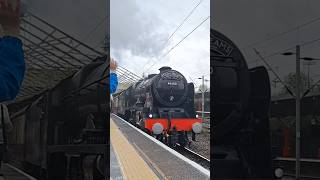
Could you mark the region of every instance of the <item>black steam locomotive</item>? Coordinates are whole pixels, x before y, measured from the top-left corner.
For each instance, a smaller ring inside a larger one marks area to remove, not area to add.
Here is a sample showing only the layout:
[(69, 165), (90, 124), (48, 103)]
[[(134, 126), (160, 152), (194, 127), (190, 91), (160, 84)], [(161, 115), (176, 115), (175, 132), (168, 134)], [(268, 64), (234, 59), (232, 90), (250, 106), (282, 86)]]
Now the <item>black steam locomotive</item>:
[(81, 69), (71, 76), (63, 80), (53, 88), (41, 94), (30, 104), (21, 110), (12, 115), (12, 121), (14, 129), (8, 134), (8, 158), (10, 162), (14, 164), (40, 179), (53, 179), (53, 180), (70, 178), (83, 179), (103, 179), (107, 172), (105, 166), (109, 156), (107, 143), (107, 121), (109, 114), (109, 96), (105, 95), (109, 92), (107, 81), (109, 74), (107, 70), (109, 65), (106, 61), (106, 56), (95, 60)]
[(159, 74), (151, 74), (147, 77), (139, 81), (118, 95), (114, 98), (115, 102), (114, 104), (116, 111), (116, 113), (123, 117), (130, 122), (138, 126), (147, 132), (153, 135), (158, 139), (166, 143), (171, 146), (175, 146), (177, 142), (182, 146), (189, 144), (188, 132), (192, 132), (192, 139), (195, 140), (195, 134), (200, 133), (202, 128), (202, 120), (197, 118), (196, 117), (194, 105), (194, 87), (193, 83), (188, 83), (184, 76), (180, 72), (173, 70), (169, 67), (162, 67)]
[(212, 77), (213, 107), (212, 105), (213, 118), (211, 121), (213, 144), (211, 144), (211, 156), (213, 164), (212, 170), (214, 178), (272, 178), (272, 168), (268, 113), (270, 101), (270, 88), (269, 77), (266, 68), (262, 67), (248, 68), (244, 57), (238, 48), (232, 41), (222, 34), (215, 30), (211, 29), (211, 59)]

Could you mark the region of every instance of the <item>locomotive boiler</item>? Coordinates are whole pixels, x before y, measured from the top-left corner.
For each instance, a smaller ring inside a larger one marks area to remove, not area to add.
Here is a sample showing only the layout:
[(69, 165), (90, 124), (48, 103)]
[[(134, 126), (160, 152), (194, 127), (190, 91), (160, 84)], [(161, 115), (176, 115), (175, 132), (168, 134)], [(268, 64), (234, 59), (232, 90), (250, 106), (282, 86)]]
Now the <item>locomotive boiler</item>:
[(212, 79), (213, 104), (212, 108), (213, 116), (211, 123), (213, 143), (211, 145), (211, 156), (213, 164), (212, 171), (215, 178), (272, 178), (271, 150), (268, 114), (270, 99), (270, 86), (268, 73), (265, 67), (257, 67), (249, 69), (243, 55), (237, 46), (226, 36), (215, 30), (211, 29), (211, 57)]
[(194, 141), (195, 139), (195, 134), (200, 133), (202, 129), (202, 120), (197, 118), (196, 117), (194, 105), (194, 87), (193, 83), (188, 83), (184, 76), (179, 72), (168, 67), (162, 67), (159, 74), (151, 74), (147, 77), (139, 81), (115, 97), (117, 113), (125, 119), (134, 124), (140, 127), (148, 133), (153, 135), (158, 139), (166, 143), (171, 146), (175, 146), (178, 143), (183, 146), (187, 145), (189, 143), (188, 132), (190, 132)]
[(109, 114), (109, 96), (105, 95), (110, 88), (106, 82), (109, 75), (107, 69), (109, 65), (106, 61), (106, 57), (101, 57), (86, 65), (77, 72), (58, 83), (55, 87), (44, 92), (31, 99), (32, 102), (12, 115), (12, 121), (14, 129), (8, 134), (8, 158), (10, 162), (23, 169), (27, 172), (40, 179), (64, 179), (68, 178), (83, 179), (93, 179), (98, 180), (108, 176), (105, 166), (109, 156), (107, 142), (107, 121)]

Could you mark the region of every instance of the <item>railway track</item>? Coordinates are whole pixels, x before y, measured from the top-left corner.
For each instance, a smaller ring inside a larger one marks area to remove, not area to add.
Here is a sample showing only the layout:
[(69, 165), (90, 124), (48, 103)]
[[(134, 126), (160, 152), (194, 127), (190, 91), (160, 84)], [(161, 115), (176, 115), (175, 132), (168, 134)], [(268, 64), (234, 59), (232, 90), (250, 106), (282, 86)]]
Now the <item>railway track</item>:
[(184, 156), (193, 161), (197, 163), (203, 167), (208, 170), (210, 170), (210, 160), (203, 156), (185, 147), (181, 147), (178, 143), (177, 146), (173, 149), (175, 150)]

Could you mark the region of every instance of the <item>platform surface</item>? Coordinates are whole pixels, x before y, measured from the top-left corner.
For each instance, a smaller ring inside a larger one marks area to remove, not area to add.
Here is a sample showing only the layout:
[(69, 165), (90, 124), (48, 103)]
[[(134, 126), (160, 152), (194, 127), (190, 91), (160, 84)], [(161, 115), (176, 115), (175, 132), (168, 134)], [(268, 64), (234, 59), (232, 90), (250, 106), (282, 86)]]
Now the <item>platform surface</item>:
[[(118, 178), (121, 179), (121, 173), (125, 179), (130, 180), (130, 179), (135, 180), (155, 180), (160, 179), (151, 168), (138, 153), (135, 148), (131, 145), (119, 129), (119, 127), (110, 119), (110, 134), (111, 144), (113, 152), (112, 152), (115, 157), (111, 156), (111, 160), (115, 161), (110, 166), (116, 169), (110, 169), (112, 170), (116, 170), (115, 172), (110, 171), (111, 177), (114, 172), (115, 178), (114, 179)], [(119, 168), (117, 169), (117, 161), (120, 168), (120, 175), (119, 172)]]
[(124, 179), (121, 169), (118, 158), (117, 158), (113, 149), (112, 144), (110, 147), (110, 179), (113, 180), (124, 180)]
[[(153, 140), (150, 140), (150, 136), (134, 127), (130, 124), (119, 117), (113, 114), (111, 116), (111, 123), (115, 124), (119, 131), (134, 148), (138, 153), (158, 177), (160, 179), (180, 180), (182, 179), (203, 180), (210, 179), (210, 173), (208, 170), (204, 170), (204, 168), (198, 168), (196, 163), (186, 160), (186, 158), (183, 158), (175, 153), (172, 153), (173, 150), (167, 147), (163, 144), (153, 138)], [(111, 142), (112, 140), (112, 134), (111, 136)], [(139, 172), (143, 172), (140, 169)]]
[(3, 162), (2, 167), (0, 172), (5, 176), (0, 176), (0, 180), (36, 180), (36, 179), (20, 170), (13, 166), (9, 164), (4, 163)]

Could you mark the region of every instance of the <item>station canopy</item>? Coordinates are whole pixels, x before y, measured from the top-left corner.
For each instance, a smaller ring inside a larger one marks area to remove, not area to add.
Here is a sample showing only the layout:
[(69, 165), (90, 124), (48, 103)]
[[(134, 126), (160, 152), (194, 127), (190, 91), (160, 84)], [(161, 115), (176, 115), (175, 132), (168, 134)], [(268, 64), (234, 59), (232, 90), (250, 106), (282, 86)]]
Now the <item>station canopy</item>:
[(50, 88), (54, 87), (57, 83), (71, 75), (77, 71), (82, 67), (98, 57), (102, 57), (107, 55), (106, 48), (93, 48), (80, 41), (37, 16), (29, 12), (22, 18), (20, 27), (21, 29), (20, 37), (23, 43), (23, 46), (26, 64), (26, 74), (20, 91), (16, 99), (16, 102), (22, 101), (40, 93)]
[(143, 78), (139, 76), (134, 73), (123, 67), (119, 66), (117, 69), (116, 74), (117, 72), (119, 84), (117, 89), (116, 93), (120, 92), (126, 89), (139, 80)]

